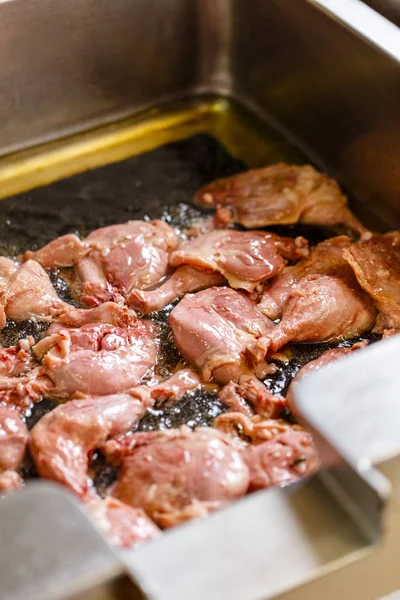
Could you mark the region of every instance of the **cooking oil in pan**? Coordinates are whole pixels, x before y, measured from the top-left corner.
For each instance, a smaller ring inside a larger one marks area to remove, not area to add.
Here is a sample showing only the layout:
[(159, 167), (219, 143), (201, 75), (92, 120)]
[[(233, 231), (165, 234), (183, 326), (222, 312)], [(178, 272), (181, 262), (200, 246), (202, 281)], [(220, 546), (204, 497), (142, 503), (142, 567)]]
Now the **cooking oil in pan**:
[[(206, 210), (194, 205), (191, 198), (198, 188), (215, 179), (235, 173), (244, 169), (281, 161), (303, 163), (308, 161), (292, 145), (264, 123), (259, 121), (246, 111), (224, 100), (210, 100), (152, 111), (132, 120), (28, 152), (0, 162), (0, 187), (3, 195), (15, 194), (0, 201), (0, 254), (16, 256), (25, 250), (38, 248), (60, 235), (72, 232), (85, 236), (93, 229), (133, 219), (161, 218), (183, 232), (207, 214)], [(189, 394), (172, 406), (155, 406), (136, 427), (141, 430), (175, 427), (185, 423), (192, 427), (210, 424), (225, 408), (214, 393), (203, 391)], [(333, 345), (293, 346), (289, 361), (278, 363), (278, 372), (266, 380), (266, 385), (275, 393), (283, 393), (299, 368)], [(160, 356), (156, 369), (157, 375), (167, 378), (181, 360), (174, 344), (167, 320), (171, 306), (149, 317), (158, 325)], [(0, 342), (9, 346), (28, 334), (40, 339), (46, 329), (45, 325), (32, 320), (24, 323), (9, 323), (0, 335)], [(63, 273), (55, 272), (51, 274), (57, 292), (64, 300), (78, 304), (71, 294)], [(313, 244), (327, 236), (326, 230), (298, 228), (284, 229), (286, 235), (304, 234)], [(56, 405), (46, 400), (35, 406), (27, 421), (30, 427), (46, 412)], [(98, 483), (101, 488), (111, 475), (99, 457), (95, 462), (99, 467)], [(26, 464), (25, 475), (35, 474), (31, 464)]]

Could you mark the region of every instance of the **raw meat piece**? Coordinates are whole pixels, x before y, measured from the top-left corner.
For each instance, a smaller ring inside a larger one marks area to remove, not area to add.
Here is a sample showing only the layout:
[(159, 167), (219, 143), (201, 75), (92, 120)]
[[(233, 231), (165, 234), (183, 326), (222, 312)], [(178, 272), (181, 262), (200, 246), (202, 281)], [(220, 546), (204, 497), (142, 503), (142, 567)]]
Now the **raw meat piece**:
[(91, 309), (77, 309), (69, 305), (65, 312), (57, 316), (54, 320), (58, 323), (72, 327), (80, 327), (87, 324), (100, 323), (112, 325), (119, 327), (128, 327), (136, 322), (136, 315), (134, 311), (123, 305), (109, 301)]
[(273, 324), (256, 310), (254, 302), (249, 298), (241, 293), (226, 287), (214, 287), (207, 290), (185, 296), (170, 314), (170, 322), (179, 351), (189, 361), (194, 363), (197, 369), (200, 369), (205, 380), (209, 380), (212, 376), (215, 369), (222, 367), (224, 363), (233, 364), (244, 361), (242, 355), (246, 350), (248, 346), (270, 330)]
[(369, 344), (365, 341), (354, 344), (350, 347), (346, 347), (334, 348), (326, 351), (318, 358), (308, 363), (299, 370), (291, 382), (286, 396), (287, 406), (298, 419), (299, 417), (294, 398), (294, 391), (299, 381), (310, 374), (319, 370), (324, 367), (328, 367), (335, 362), (347, 356), (353, 352), (367, 346)]
[(42, 367), (36, 367), (22, 376), (16, 377), (8, 377), (4, 376), (0, 377), (0, 406), (4, 406), (12, 408), (22, 414), (49, 392), (54, 387), (51, 381), (43, 372)]
[(201, 271), (188, 266), (184, 266), (177, 269), (167, 280), (164, 284), (154, 290), (149, 291), (133, 290), (129, 297), (129, 305), (143, 314), (160, 310), (180, 296), (186, 293), (226, 283), (225, 278), (218, 273)]
[(13, 470), (19, 469), (24, 456), (26, 447), (28, 440), (28, 432), (26, 427), (19, 415), (18, 412), (9, 408), (0, 406), (0, 471)]
[[(310, 434), (298, 425), (292, 425), (282, 420), (263, 420), (256, 416), (250, 419), (242, 414), (226, 413), (216, 419), (215, 426), (238, 440), (236, 444), (241, 451), (249, 469), (250, 475), (249, 491), (252, 491), (273, 486), (284, 486), (315, 472), (319, 466), (318, 456)], [(239, 436), (245, 436), (251, 443), (244, 442)]]
[(130, 297), (130, 305), (143, 312), (148, 312), (162, 308), (182, 294), (228, 281), (230, 286), (252, 292), (257, 286), (281, 271), (286, 264), (285, 260), (297, 260), (308, 253), (307, 241), (300, 237), (294, 239), (280, 237), (274, 234), (258, 231), (247, 232), (230, 230), (213, 231), (184, 243), (170, 255), (169, 265), (180, 268), (159, 288), (151, 292), (134, 291)]
[(178, 371), (166, 380), (157, 383), (153, 385), (142, 385), (129, 389), (129, 394), (133, 397), (140, 399), (146, 405), (150, 405), (154, 402), (171, 404), (182, 397), (185, 394), (198, 388), (201, 384), (200, 378), (196, 372), (189, 368), (185, 368)]
[(90, 457), (94, 450), (106, 441), (108, 437), (118, 435), (126, 432), (137, 422), (144, 413), (147, 407), (138, 399), (127, 393), (96, 397), (91, 397), (70, 401), (57, 407), (43, 417), (33, 428), (30, 435), (29, 446), (33, 460), (40, 476), (45, 478), (54, 480), (64, 484), (84, 499), (89, 499), (94, 493), (91, 482), (87, 474)]
[(131, 392), (136, 394), (138, 390), (146, 390), (150, 395), (152, 399), (158, 402), (163, 402), (172, 403), (180, 398), (185, 394), (198, 388), (201, 384), (200, 378), (196, 372), (189, 368), (181, 369), (175, 373), (168, 379), (159, 383), (153, 387), (141, 386)]
[(37, 262), (33, 261), (28, 261), (17, 269), (10, 278), (9, 282), (0, 299), (2, 305), (7, 318), (18, 321), (32, 318), (37, 318), (40, 320), (47, 320), (54, 316), (66, 311), (66, 308), (72, 308), (61, 300), (57, 295), (53, 287), (47, 274)]
[[(271, 392), (254, 376), (243, 375), (239, 378), (238, 383), (231, 381), (222, 388), (218, 395), (219, 399), (230, 408), (231, 411), (240, 412), (248, 416), (254, 416), (254, 410), (265, 418), (277, 418), (287, 403), (285, 398), (279, 395), (275, 395)], [(267, 374), (275, 372), (275, 365), (271, 365), (273, 367)]]
[(113, 226), (97, 230), (91, 233), (86, 240), (88, 244), (99, 249), (102, 259), (107, 281), (125, 296), (134, 288), (145, 289), (158, 283), (166, 274), (168, 266), (168, 253), (176, 247), (178, 239), (173, 229), (164, 222), (158, 220), (153, 222), (133, 221), (121, 226)]
[(7, 494), (17, 490), (18, 489), (23, 486), (23, 481), (20, 475), (15, 471), (11, 470), (7, 470), (0, 474), (0, 494)]
[(14, 261), (8, 258), (4, 257), (0, 257), (0, 296), (4, 292), (7, 287), (9, 281), (14, 272), (17, 270), (18, 266)]
[(65, 324), (78, 326), (88, 323), (103, 321), (123, 326), (135, 319), (135, 314), (125, 307), (109, 302), (104, 306), (93, 309), (78, 309), (62, 301), (57, 295), (47, 274), (37, 261), (29, 260), (15, 270), (10, 279), (6, 288), (0, 296), (0, 328), (5, 327), (5, 318), (17, 321), (26, 320), (33, 318), (42, 321), (56, 320)]
[(149, 518), (143, 510), (128, 506), (115, 498), (107, 497), (105, 499), (96, 501), (87, 505), (87, 507), (94, 518), (95, 522), (98, 526), (106, 535), (110, 543), (115, 546), (122, 548), (131, 548), (143, 542), (159, 537), (162, 533), (159, 529)]
[(351, 244), (350, 238), (346, 236), (338, 236), (324, 241), (311, 248), (309, 256), (301, 260), (295, 265), (286, 267), (280, 274), (276, 276), (266, 288), (258, 307), (265, 315), (274, 320), (280, 318), (283, 310), (293, 286), (300, 281), (303, 276), (314, 274), (319, 274), (348, 277), (351, 272), (347, 262), (342, 254)]
[(388, 329), (398, 330), (400, 326), (400, 232), (396, 231), (386, 234), (364, 235), (364, 239), (348, 248), (344, 255), (353, 269), (359, 283), (364, 290), (372, 297), (379, 312), (374, 331), (381, 333)]
[(114, 290), (108, 280), (104, 269), (102, 257), (100, 251), (96, 250), (92, 250), (88, 255), (81, 258), (77, 263), (75, 267), (81, 286), (81, 300), (90, 306), (97, 306), (103, 302), (112, 300), (121, 303), (123, 299), (118, 291)]
[(223, 287), (210, 289), (186, 296), (172, 311), (169, 318), (177, 347), (181, 354), (201, 372), (203, 380), (208, 381), (213, 378), (217, 383), (224, 385), (232, 381), (239, 384), (240, 394), (253, 405), (256, 411), (270, 416), (278, 414), (282, 407), (281, 403), (271, 404), (271, 395), (254, 374), (254, 370), (264, 376), (268, 369), (263, 356), (257, 358), (258, 340), (267, 335), (273, 325), (269, 320), (258, 312), (253, 302), (243, 294), (229, 288)]
[(219, 400), (229, 407), (230, 411), (237, 413), (241, 413), (250, 417), (253, 416), (254, 412), (253, 408), (250, 405), (243, 397), (243, 392), (239, 388), (238, 384), (232, 381), (224, 386), (220, 391), (218, 395)]
[(285, 225), (299, 223), (329, 227), (344, 226), (356, 232), (364, 232), (365, 229), (348, 209), (346, 197), (342, 194), (336, 182), (308, 165), (299, 166), (280, 163), (260, 169), (252, 170), (210, 183), (196, 193), (195, 200), (209, 206), (223, 207), (223, 218), (216, 217), (223, 222), (234, 221), (250, 229), (280, 224)]
[(29, 336), (25, 339), (19, 340), (16, 345), (6, 348), (0, 348), (0, 376), (14, 377), (25, 373), (34, 367), (35, 363), (30, 352), (30, 348), (35, 344), (33, 336)]
[(6, 407), (0, 406), (0, 494), (8, 493), (17, 489), (22, 486), (22, 480), (20, 476), (16, 471), (20, 468), (25, 452), (28, 439), (28, 432), (25, 425), (16, 411)]
[(131, 434), (120, 441), (114, 440), (107, 443), (104, 448), (106, 454), (113, 462), (122, 463), (122, 468), (112, 493), (116, 497), (130, 506), (141, 508), (157, 523), (163, 527), (169, 527), (192, 518), (205, 516), (209, 512), (215, 510), (227, 502), (246, 494), (249, 482), (248, 468), (235, 446), (222, 434), (211, 428), (200, 428), (194, 431), (185, 426), (178, 430)]
[(53, 383), (53, 389), (49, 392), (52, 397), (67, 398), (78, 392), (93, 395), (103, 395), (114, 394), (136, 386), (145, 374), (154, 364), (156, 360), (157, 349), (153, 338), (152, 325), (148, 322), (138, 320), (133, 324), (125, 329), (103, 324), (90, 324), (77, 329), (50, 328), (48, 335), (33, 348), (34, 353), (41, 362), (42, 371)]
[(285, 264), (285, 260), (294, 261), (308, 254), (308, 243), (302, 236), (295, 239), (280, 237), (272, 233), (257, 231), (216, 230), (208, 233), (183, 244), (170, 255), (170, 265), (174, 267), (189, 265), (200, 270), (208, 270), (217, 271), (227, 279), (230, 286), (252, 292), (256, 286), (280, 272)]
[(393, 336), (398, 334), (398, 329), (390, 328), (392, 329), (384, 329), (382, 336), (382, 339), (386, 339)]
[(173, 229), (162, 221), (156, 220), (151, 222), (139, 221), (130, 221), (124, 224), (114, 225), (93, 231), (83, 242), (71, 234), (57, 239), (38, 251), (25, 253), (24, 258), (37, 260), (45, 267), (68, 266), (75, 266), (82, 283), (82, 299), (93, 307), (104, 301), (128, 297), (132, 289), (146, 289), (156, 284), (166, 275), (168, 268), (168, 253), (176, 247), (178, 239)]
[[(281, 321), (265, 336), (265, 349), (269, 352), (274, 352), (289, 342), (318, 342), (351, 339), (372, 328), (375, 321), (376, 313), (372, 301), (358, 285), (356, 281), (348, 280), (325, 275), (311, 275), (303, 278), (293, 288), (284, 309)], [(259, 340), (262, 348), (263, 340)]]
[(289, 484), (301, 478), (314, 473), (318, 468), (319, 462), (315, 448), (313, 444), (311, 434), (294, 426), (288, 425), (287, 430), (270, 440), (257, 445), (249, 445), (244, 454), (250, 473), (250, 479), (249, 490), (251, 491), (278, 485), (281, 486)]
[(25, 261), (33, 259), (40, 263), (45, 269), (57, 267), (66, 267), (74, 265), (83, 255), (87, 254), (88, 250), (87, 245), (74, 234), (68, 234), (57, 238), (42, 248), (35, 252), (29, 251), (25, 251), (24, 258)]

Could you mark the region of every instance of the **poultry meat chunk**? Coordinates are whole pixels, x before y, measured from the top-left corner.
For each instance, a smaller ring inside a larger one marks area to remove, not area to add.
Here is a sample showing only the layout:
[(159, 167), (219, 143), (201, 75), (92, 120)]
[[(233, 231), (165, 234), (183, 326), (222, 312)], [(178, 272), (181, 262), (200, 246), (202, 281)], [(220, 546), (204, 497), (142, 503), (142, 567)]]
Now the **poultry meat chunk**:
[(186, 426), (178, 430), (131, 434), (120, 440), (112, 440), (104, 445), (104, 451), (108, 459), (115, 464), (123, 464), (112, 493), (116, 498), (133, 507), (142, 509), (157, 523), (163, 527), (169, 527), (190, 519), (204, 516), (228, 502), (245, 494), (249, 483), (249, 470), (238, 450), (222, 433), (210, 428), (202, 428), (192, 431)]
[(0, 376), (0, 406), (12, 408), (22, 415), (51, 390), (53, 384), (43, 372), (42, 367), (37, 367), (20, 376)]
[(5, 348), (0, 348), (0, 379), (2, 376), (11, 377), (15, 377), (23, 374), (32, 369), (35, 365), (35, 363), (30, 352), (30, 348), (35, 344), (34, 340), (32, 336), (28, 336), (27, 338), (19, 340), (16, 345)]
[(351, 339), (370, 329), (375, 322), (376, 312), (373, 303), (369, 297), (358, 285), (356, 281), (325, 275), (311, 275), (302, 278), (298, 284), (293, 287), (283, 311), (281, 322), (268, 332), (264, 340), (260, 340), (259, 348), (265, 342), (265, 351), (273, 352), (290, 342), (298, 343), (307, 342), (321, 342)]
[(95, 523), (107, 537), (110, 543), (115, 546), (122, 548), (131, 548), (146, 541), (159, 537), (161, 533), (160, 529), (149, 518), (143, 510), (131, 507), (112, 497), (105, 497), (107, 498), (95, 501), (87, 505), (89, 512), (92, 516)]
[[(200, 371), (205, 382), (213, 379), (218, 383), (224, 385), (232, 381), (239, 385), (235, 389), (239, 395), (249, 401), (257, 412), (269, 416), (276, 416), (283, 407), (282, 401), (271, 395), (253, 371), (262, 376), (269, 371), (263, 357), (256, 358), (258, 351), (257, 342), (270, 331), (273, 325), (268, 319), (258, 312), (253, 301), (243, 294), (229, 288), (222, 287), (209, 289), (185, 297), (171, 312), (169, 319), (177, 347), (183, 357)], [(225, 394), (224, 400), (229, 402), (231, 394)]]
[(78, 309), (60, 299), (56, 293), (47, 274), (38, 262), (29, 259), (27, 262), (15, 269), (0, 295), (0, 329), (4, 327), (7, 319), (18, 321), (34, 318), (40, 321), (57, 321), (69, 325), (78, 327), (86, 323), (101, 322), (124, 326), (135, 318), (135, 313), (124, 306), (109, 302), (102, 306), (91, 309)]
[(52, 388), (48, 390), (48, 394), (56, 398), (67, 398), (77, 393), (92, 395), (103, 395), (114, 394), (137, 386), (141, 379), (156, 361), (157, 350), (151, 324), (138, 320), (128, 327), (123, 328), (102, 324), (90, 324), (77, 329), (69, 329), (54, 325), (50, 328), (46, 337), (34, 346), (33, 351), (41, 363), (42, 372), (52, 382)]
[(106, 441), (108, 437), (118, 435), (126, 432), (137, 422), (144, 413), (147, 407), (140, 399), (134, 397), (128, 393), (124, 394), (120, 393), (112, 395), (97, 397), (90, 397), (70, 401), (57, 407), (40, 419), (31, 431), (29, 443), (30, 451), (39, 475), (45, 478), (60, 482), (84, 499), (88, 500), (95, 495), (88, 473), (90, 457), (94, 450)]
[(9, 408), (0, 406), (0, 493), (7, 493), (16, 489), (21, 486), (22, 482), (21, 478), (17, 472), (20, 467), (25, 454), (26, 447), (28, 440), (28, 432), (25, 425), (16, 411)]
[(0, 407), (0, 471), (13, 470), (18, 470), (20, 466), (25, 453), (25, 449), (28, 441), (28, 432), (25, 425), (16, 411), (5, 407)]
[(23, 486), (23, 480), (19, 474), (15, 471), (11, 470), (8, 470), (0, 473), (0, 494), (5, 495), (17, 490)]
[(355, 351), (363, 348), (367, 346), (367, 341), (356, 343), (349, 347), (339, 347), (328, 350), (315, 360), (309, 362), (299, 370), (291, 382), (286, 395), (287, 406), (296, 417), (300, 420), (302, 419), (297, 410), (294, 396), (296, 387), (301, 379), (323, 368), (325, 368), (339, 360), (349, 355)]
[(299, 261), (296, 265), (288, 266), (270, 282), (267, 286), (263, 294), (261, 301), (258, 305), (258, 309), (271, 319), (275, 320), (281, 317), (283, 309), (291, 292), (293, 286), (297, 283), (305, 276), (315, 274), (319, 274), (346, 277), (351, 276), (351, 271), (347, 262), (343, 255), (344, 251), (351, 246), (351, 241), (349, 237), (345, 236), (338, 236), (326, 240), (318, 244), (310, 249), (309, 256)]
[(94, 231), (83, 241), (73, 234), (58, 238), (43, 248), (35, 252), (25, 252), (24, 259), (35, 259), (45, 267), (75, 266), (82, 286), (82, 300), (92, 307), (106, 301), (125, 298), (129, 301), (130, 292), (134, 289), (146, 289), (158, 283), (166, 275), (168, 268), (168, 253), (177, 246), (178, 239), (173, 229), (162, 221), (156, 220), (151, 222), (139, 221), (130, 221), (124, 224), (108, 226)]
[(15, 272), (17, 270), (18, 266), (14, 261), (8, 258), (4, 257), (0, 257), (0, 297), (4, 293), (12, 276)]
[(130, 306), (143, 314), (147, 314), (156, 311), (160, 310), (180, 296), (189, 292), (224, 284), (226, 280), (220, 273), (209, 271), (203, 271), (187, 266), (182, 266), (175, 271), (160, 287), (150, 291), (133, 290), (130, 297)]
[(400, 329), (400, 232), (396, 231), (386, 234), (365, 235), (361, 241), (349, 247), (344, 254), (354, 272), (361, 287), (372, 297), (379, 312), (374, 331), (380, 333), (395, 330)]
[(280, 163), (260, 169), (252, 170), (210, 183), (196, 193), (195, 200), (209, 206), (220, 207), (221, 215), (217, 215), (217, 220), (227, 223), (233, 221), (251, 229), (280, 224), (285, 225), (300, 223), (334, 228), (338, 226), (343, 226), (360, 234), (366, 230), (350, 211), (347, 205), (347, 200), (334, 180), (319, 172), (309, 165), (299, 166)]
[(304, 238), (299, 237), (295, 239), (280, 237), (274, 234), (258, 231), (249, 232), (230, 230), (216, 230), (184, 243), (176, 250), (171, 253), (169, 262), (172, 267), (179, 267), (172, 277), (159, 288), (152, 291), (135, 291), (131, 297), (131, 306), (145, 312), (159, 310), (183, 293), (189, 292), (226, 282), (233, 288), (253, 292), (258, 285), (280, 272), (288, 261), (295, 261), (308, 253), (308, 245)]
[(201, 386), (201, 382), (200, 378), (196, 372), (189, 368), (185, 368), (177, 371), (166, 380), (158, 383), (152, 386), (148, 385), (143, 385), (130, 390), (130, 393), (136, 397), (141, 398), (149, 403), (152, 400), (159, 403), (164, 403), (171, 404), (187, 393), (193, 391)]
[[(250, 473), (249, 492), (273, 486), (282, 486), (287, 485), (301, 478), (314, 473), (319, 468), (319, 459), (311, 435), (299, 425), (292, 425), (282, 420), (262, 420), (258, 415), (250, 419), (241, 413), (225, 413), (216, 419), (215, 426), (220, 430), (237, 439), (236, 444), (241, 451)], [(251, 443), (244, 442), (239, 436), (245, 436)]]

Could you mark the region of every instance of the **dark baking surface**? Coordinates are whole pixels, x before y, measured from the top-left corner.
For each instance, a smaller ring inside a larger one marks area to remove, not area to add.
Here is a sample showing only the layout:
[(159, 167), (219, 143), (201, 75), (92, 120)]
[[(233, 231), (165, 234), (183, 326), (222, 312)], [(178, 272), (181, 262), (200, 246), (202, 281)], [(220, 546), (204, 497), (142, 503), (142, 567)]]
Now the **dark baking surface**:
[(183, 205), (190, 203), (195, 190), (216, 178), (232, 174), (245, 168), (244, 164), (232, 158), (218, 142), (208, 135), (197, 135), (183, 141), (169, 144), (146, 153), (109, 165), (94, 169), (0, 202), (0, 253), (4, 255), (15, 255), (29, 248), (33, 250), (44, 245), (56, 237), (71, 232), (79, 232), (83, 237), (96, 228), (135, 219), (152, 218), (162, 218), (183, 225), (200, 212)]
[[(167, 145), (117, 163), (94, 169), (0, 202), (0, 255), (15, 256), (28, 249), (37, 249), (58, 236), (75, 231), (84, 237), (93, 229), (129, 220), (161, 218), (180, 229), (190, 227), (194, 220), (206, 214), (206, 210), (192, 204), (193, 193), (200, 187), (217, 178), (229, 175), (244, 169), (245, 165), (231, 156), (214, 138), (204, 134)], [(172, 406), (155, 406), (138, 424), (137, 429), (146, 431), (179, 426), (185, 423), (192, 427), (211, 424), (216, 416), (226, 409), (214, 394), (201, 391), (188, 394)], [(285, 392), (291, 379), (301, 366), (336, 344), (293, 346), (290, 361), (278, 363), (279, 369), (276, 374), (267, 378), (265, 383), (275, 393)], [(168, 324), (169, 307), (149, 317), (159, 324), (160, 356), (156, 369), (157, 374), (167, 377), (180, 360)], [(46, 331), (47, 325), (32, 321), (21, 323), (9, 322), (0, 335), (0, 342), (7, 346), (29, 334), (38, 339)], [(301, 227), (290, 228), (276, 228), (277, 233), (284, 231), (286, 235), (304, 235), (314, 244), (328, 236), (326, 231)], [(45, 399), (34, 407), (26, 420), (31, 428), (39, 418), (57, 404)], [(100, 457), (95, 457), (96, 479), (99, 489), (103, 489), (112, 474)], [(73, 302), (69, 289), (58, 272), (50, 274), (58, 294), (66, 301)], [(24, 470), (25, 477), (36, 475), (32, 464), (28, 457)]]

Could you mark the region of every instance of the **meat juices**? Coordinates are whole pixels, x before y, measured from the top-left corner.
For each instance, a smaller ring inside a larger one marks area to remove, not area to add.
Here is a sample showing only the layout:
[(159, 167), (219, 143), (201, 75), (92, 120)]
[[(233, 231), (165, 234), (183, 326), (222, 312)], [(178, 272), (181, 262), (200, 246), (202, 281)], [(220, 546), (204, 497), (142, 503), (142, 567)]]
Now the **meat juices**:
[(49, 334), (32, 349), (41, 362), (42, 372), (52, 381), (53, 389), (48, 392), (54, 398), (68, 398), (78, 392), (90, 395), (106, 395), (121, 392), (138, 385), (141, 379), (156, 361), (157, 351), (151, 324), (137, 320), (134, 324), (123, 329), (109, 325), (99, 324), (86, 325), (78, 329), (65, 329), (58, 327), (54, 334), (50, 328)]
[(157, 526), (149, 519), (144, 511), (140, 509), (133, 508), (112, 497), (107, 497), (104, 499), (95, 501), (87, 505), (89, 511), (98, 527), (103, 531), (112, 545), (122, 548), (131, 548), (146, 541), (159, 537), (162, 533)]
[[(253, 369), (261, 375), (269, 370), (262, 356), (258, 357), (258, 341), (270, 332), (273, 324), (257, 310), (254, 303), (247, 296), (229, 288), (213, 288), (190, 295), (185, 296), (170, 314), (169, 320), (177, 347), (183, 357), (196, 367), (201, 373), (204, 381), (214, 380), (221, 385), (233, 382), (239, 385), (237, 392), (252, 404), (256, 411), (266, 416), (277, 416), (283, 407), (283, 401), (273, 396), (254, 374)], [(223, 399), (229, 401), (229, 394)]]
[(28, 432), (18, 413), (10, 408), (0, 406), (0, 493), (6, 493), (14, 490), (21, 486), (22, 480), (17, 471), (20, 467), (24, 456), (28, 439)]
[(400, 324), (400, 235), (398, 231), (385, 234), (368, 234), (359, 242), (349, 247), (344, 255), (351, 266), (361, 287), (372, 297), (379, 312), (374, 331), (380, 333), (390, 329), (399, 330)]
[(168, 253), (176, 247), (178, 239), (173, 229), (165, 223), (159, 220), (149, 222), (141, 221), (130, 221), (124, 224), (110, 226), (93, 231), (83, 242), (76, 236), (70, 234), (54, 241), (36, 252), (25, 252), (25, 259), (33, 258), (46, 267), (67, 266), (75, 266), (82, 285), (82, 300), (92, 307), (106, 301), (125, 298), (129, 300), (129, 294), (134, 289), (146, 289), (156, 284), (166, 275), (168, 267)]
[(268, 333), (264, 339), (266, 352), (274, 352), (288, 343), (339, 341), (353, 338), (370, 329), (375, 322), (376, 312), (371, 299), (359, 287), (356, 281), (324, 275), (312, 275), (302, 278), (298, 284), (294, 286), (284, 307), (281, 321)]
[(57, 321), (69, 325), (78, 327), (87, 323), (99, 322), (103, 321), (107, 323), (123, 326), (134, 320), (136, 314), (125, 307), (110, 302), (100, 307), (92, 309), (78, 309), (60, 299), (56, 293), (47, 274), (37, 261), (29, 260), (14, 270), (0, 296), (0, 329), (4, 327), (7, 319), (18, 321), (34, 318), (40, 321)]
[(260, 169), (251, 170), (210, 183), (196, 193), (195, 200), (209, 206), (221, 207), (223, 208), (223, 222), (233, 221), (249, 229), (259, 228), (271, 225), (287, 225), (299, 223), (329, 227), (343, 226), (361, 234), (365, 229), (347, 207), (347, 201), (336, 182), (308, 165), (299, 166), (280, 163)]
[(287, 261), (297, 260), (308, 253), (308, 245), (305, 239), (300, 237), (295, 239), (280, 237), (271, 233), (256, 231), (249, 232), (230, 230), (220, 230), (211, 232), (184, 243), (176, 250), (171, 253), (169, 261), (170, 265), (178, 268), (171, 278), (158, 289), (148, 292), (139, 291), (132, 294), (130, 304), (142, 312), (149, 312), (160, 309), (183, 293), (189, 292), (227, 282), (233, 288), (253, 292), (256, 287), (282, 270)]
[(36, 467), (40, 476), (49, 479), (62, 483), (84, 499), (90, 499), (94, 493), (87, 472), (91, 453), (111, 436), (122, 434), (129, 430), (140, 418), (148, 407), (130, 394), (121, 394), (73, 400), (59, 406), (44, 416), (33, 428), (30, 435), (29, 448)]
[(344, 251), (351, 246), (351, 239), (347, 236), (338, 236), (326, 240), (309, 249), (310, 251), (309, 256), (299, 261), (296, 265), (288, 266), (267, 285), (262, 297), (261, 301), (258, 305), (258, 309), (271, 319), (275, 320), (281, 317), (283, 309), (288, 299), (294, 285), (298, 283), (303, 277), (308, 275), (319, 274), (344, 277), (346, 278), (351, 277), (351, 271), (347, 262), (343, 255)]
[[(242, 414), (232, 413), (221, 414), (216, 420), (215, 427), (237, 438), (236, 444), (241, 451), (250, 473), (249, 492), (264, 488), (287, 485), (301, 478), (314, 473), (319, 468), (319, 460), (310, 434), (298, 425), (292, 425), (282, 420), (262, 420), (258, 415), (250, 419)], [(248, 439), (250, 439), (251, 443), (240, 441), (238, 431)]]
[(345, 347), (335, 348), (328, 350), (315, 360), (309, 362), (299, 370), (291, 382), (286, 395), (287, 406), (296, 417), (300, 417), (297, 411), (294, 399), (294, 391), (299, 381), (310, 374), (328, 366), (358, 350), (368, 346), (367, 342), (359, 342), (349, 347)]
[(119, 441), (115, 440), (105, 444), (105, 451), (108, 458), (114, 462), (123, 464), (112, 494), (117, 498), (127, 504), (136, 508), (141, 508), (157, 523), (163, 527), (170, 527), (192, 518), (202, 517), (215, 510), (224, 504), (245, 494), (249, 483), (249, 471), (240, 453), (230, 441), (221, 433), (211, 428), (199, 428), (192, 432), (187, 426), (176, 430), (132, 434)]

